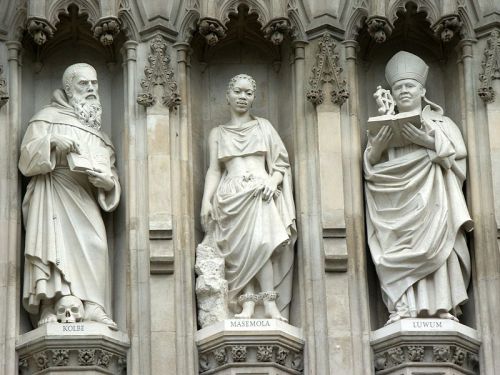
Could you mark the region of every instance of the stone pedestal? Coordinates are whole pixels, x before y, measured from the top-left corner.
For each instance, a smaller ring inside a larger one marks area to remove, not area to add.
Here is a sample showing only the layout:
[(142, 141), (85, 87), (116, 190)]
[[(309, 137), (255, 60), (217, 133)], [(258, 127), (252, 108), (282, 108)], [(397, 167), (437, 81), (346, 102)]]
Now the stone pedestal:
[(230, 319), (212, 325), (198, 331), (196, 336), (199, 358), (199, 373), (206, 375), (242, 375), (251, 374), (268, 375), (303, 374), (303, 350), (304, 342), (301, 329), (274, 319)]
[(449, 375), (479, 375), (479, 350), (480, 342), (477, 331), (454, 321), (445, 319), (404, 319), (372, 332), (371, 345), (374, 352), (374, 364), (377, 375), (426, 375), (430, 374)]
[(19, 359), (19, 374), (26, 375), (36, 374), (51, 375), (65, 375), (126, 374), (127, 354), (129, 346), (129, 339), (125, 333), (111, 330), (107, 326), (93, 322), (84, 322), (82, 323), (50, 323), (36, 329), (18, 337), (16, 348)]

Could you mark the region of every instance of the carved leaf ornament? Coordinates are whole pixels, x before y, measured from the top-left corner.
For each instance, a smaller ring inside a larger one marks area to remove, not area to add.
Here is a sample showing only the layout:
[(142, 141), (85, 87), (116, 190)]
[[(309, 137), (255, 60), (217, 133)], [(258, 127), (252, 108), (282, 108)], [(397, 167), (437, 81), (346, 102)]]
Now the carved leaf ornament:
[(482, 63), (483, 71), (479, 77), (481, 84), (480, 88), (478, 90), (478, 94), (483, 101), (487, 103), (492, 103), (495, 99), (495, 93), (492, 86), (492, 81), (495, 79), (500, 79), (500, 32), (496, 30), (491, 33), (491, 35), (487, 41), (487, 46), (484, 52), (484, 58)]
[(307, 99), (316, 105), (322, 104), (324, 100), (324, 94), (322, 88), (323, 84), (330, 83), (335, 87), (331, 93), (331, 99), (334, 104), (342, 105), (348, 99), (349, 95), (346, 88), (347, 84), (345, 80), (341, 79), (342, 68), (338, 64), (339, 56), (333, 52), (336, 46), (333, 40), (329, 34), (325, 33), (319, 43), (319, 50), (316, 57), (316, 62), (312, 70), (312, 74), (309, 81), (310, 87), (306, 94)]
[(161, 36), (157, 35), (151, 43), (150, 47), (151, 51), (148, 57), (149, 65), (144, 69), (145, 79), (141, 79), (141, 85), (143, 92), (138, 95), (137, 102), (141, 105), (148, 107), (156, 103), (156, 99), (154, 95), (154, 88), (157, 86), (162, 86), (163, 94), (161, 98), (162, 104), (171, 109), (176, 108), (181, 102), (177, 88), (177, 84), (174, 78), (174, 73), (170, 65), (170, 57), (167, 52), (167, 45), (165, 41)]

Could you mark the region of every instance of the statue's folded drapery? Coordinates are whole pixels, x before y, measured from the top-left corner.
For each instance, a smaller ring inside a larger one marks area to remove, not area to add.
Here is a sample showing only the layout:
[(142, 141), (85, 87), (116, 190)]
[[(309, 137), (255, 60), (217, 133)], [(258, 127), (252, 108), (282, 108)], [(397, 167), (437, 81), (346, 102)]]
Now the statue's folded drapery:
[(435, 151), (415, 145), (388, 150), (388, 159), (372, 166), (368, 160), (369, 144), (364, 159), (368, 242), (381, 284), (385, 301), (390, 311), (394, 311), (396, 303), (403, 302), (409, 310), (410, 317), (422, 313), (432, 315), (444, 311), (460, 312), (459, 305), (467, 300), (467, 288), (470, 277), (471, 265), (464, 232), (472, 229), (472, 224), (466, 205), (462, 190), (465, 174), (466, 149), (459, 129), (450, 119), (426, 107), (422, 113), (422, 118), (427, 131), (435, 137)]
[[(22, 143), (19, 167), (24, 176), (32, 176), (23, 203), (23, 214), (26, 231), (23, 303), (27, 311), (33, 314), (39, 313), (40, 301), (71, 294), (85, 301), (97, 303), (109, 312), (110, 292), (108, 251), (106, 232), (100, 210), (111, 211), (119, 204), (120, 188), (116, 171), (114, 151), (110, 141), (105, 134), (85, 126), (80, 123), (71, 109), (63, 100), (62, 91), (56, 92), (53, 104), (40, 111), (31, 121)], [(51, 138), (55, 135), (63, 135), (75, 140), (102, 154), (108, 154), (115, 187), (109, 192), (96, 188), (89, 182), (87, 174), (69, 171), (66, 157), (51, 149)]]
[[(290, 167), (286, 150), (280, 138), (270, 123), (266, 119), (259, 118), (239, 128), (219, 126), (219, 145), (224, 143), (224, 137), (237, 137), (239, 150), (254, 148), (265, 153), (266, 167), (268, 175), (276, 171), (283, 173), (283, 181), (279, 192), (269, 203), (262, 199), (260, 187), (265, 177), (246, 174), (239, 176), (229, 176), (226, 171), (222, 177), (213, 199), (214, 214), (217, 224), (215, 228), (214, 238), (225, 260), (225, 272), (229, 287), (229, 300), (234, 301), (239, 293), (255, 276), (269, 259), (272, 259), (275, 289), (279, 294), (277, 305), (283, 315), (288, 316), (288, 307), (291, 300), (292, 279), (294, 254), (293, 248), (296, 237), (295, 214)], [(232, 155), (223, 152), (225, 159), (230, 159)], [(232, 156), (241, 156), (236, 150)]]

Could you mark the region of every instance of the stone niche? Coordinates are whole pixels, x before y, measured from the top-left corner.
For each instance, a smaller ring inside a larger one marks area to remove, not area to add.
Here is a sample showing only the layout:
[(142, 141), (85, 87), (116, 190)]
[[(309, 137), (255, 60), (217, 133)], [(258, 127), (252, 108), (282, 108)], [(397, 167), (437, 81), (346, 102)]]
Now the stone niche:
[[(191, 42), (192, 49), (190, 75), (190, 113), (193, 129), (193, 154), (195, 210), (195, 217), (199, 217), (201, 201), (209, 158), (207, 141), (210, 129), (228, 121), (230, 116), (226, 95), (229, 79), (240, 73), (250, 74), (256, 81), (257, 87), (256, 96), (251, 113), (269, 120), (281, 137), (289, 154), (293, 172), (294, 147), (293, 132), (293, 78), (290, 56), (292, 49), (290, 40), (287, 36), (281, 45), (275, 45), (265, 39), (256, 15), (248, 12), (248, 8), (240, 6), (237, 14), (230, 14), (226, 35), (213, 46), (208, 46), (203, 36), (196, 32)], [(295, 292), (290, 309), (289, 324), (272, 319), (232, 319), (232, 314), (224, 307), (216, 303), (202, 312), (200, 307), (203, 303), (198, 295), (198, 314), (204, 314), (202, 320), (211, 319), (214, 324), (203, 324), (204, 328), (198, 331), (196, 338), (199, 356), (199, 372), (206, 374), (301, 374), (303, 341), (301, 332), (298, 300)], [(196, 243), (200, 243), (204, 236), (200, 221), (196, 221)], [(225, 320), (216, 317), (211, 311), (215, 307), (224, 312)], [(214, 263), (219, 268), (223, 267), (223, 260), (215, 258)], [(256, 315), (260, 317), (262, 306), (256, 305)], [(297, 290), (297, 281), (295, 277), (293, 290)]]
[[(414, 319), (406, 318), (384, 327), (389, 317), (387, 309), (383, 302), (378, 277), (367, 248), (369, 294), (372, 332), (371, 345), (374, 352), (374, 366), (376, 375), (459, 374), (478, 374), (478, 354), (480, 342), (476, 327), (473, 277), (468, 288), (469, 301), (463, 305), (459, 323), (451, 320), (427, 318)], [(390, 58), (399, 51), (407, 51), (420, 57), (430, 66), (426, 83), (427, 98), (443, 107), (445, 115), (453, 120), (464, 134), (461, 90), (457, 50), (458, 36), (448, 43), (443, 43), (435, 37), (424, 12), (418, 12), (414, 4), (408, 3), (405, 10), (400, 12), (394, 23), (394, 31), (384, 44), (377, 44), (371, 39), (366, 28), (362, 29), (358, 35), (360, 64), (358, 74), (361, 128), (364, 149), (367, 143), (366, 128), (366, 120), (371, 116), (377, 116), (377, 106), (373, 95), (378, 86), (389, 89), (384, 73), (385, 67)]]
[[(107, 292), (111, 308), (110, 315), (118, 325), (120, 331), (116, 332), (103, 325), (86, 322), (81, 324), (63, 323), (54, 323), (35, 329), (29, 315), (21, 308), (19, 327), (20, 335), (17, 341), (17, 349), (20, 361), (19, 367), (22, 374), (44, 373), (51, 374), (52, 368), (56, 368), (58, 374), (67, 373), (107, 373), (120, 374), (126, 367), (129, 342), (126, 333), (126, 279), (127, 275), (126, 264), (126, 191), (122, 190), (121, 203), (113, 213), (103, 213), (103, 218), (106, 228), (112, 279), (111, 288)], [(115, 94), (124, 92), (124, 78), (120, 49), (125, 39), (121, 33), (116, 36), (114, 44), (110, 46), (104, 46), (93, 37), (86, 15), (81, 14), (75, 5), (68, 7), (68, 14), (61, 14), (53, 37), (42, 46), (36, 45), (26, 31), (23, 41), (21, 133), (25, 134), (30, 118), (44, 106), (50, 103), (53, 91), (62, 87), (62, 75), (66, 67), (75, 63), (84, 62), (94, 66), (97, 72), (100, 98), (103, 109), (102, 118), (102, 130), (110, 136), (115, 147), (117, 167), (123, 190), (125, 188), (126, 161), (125, 150), (127, 141), (124, 127), (125, 96)], [(21, 195), (24, 197), (28, 180), (23, 177)]]

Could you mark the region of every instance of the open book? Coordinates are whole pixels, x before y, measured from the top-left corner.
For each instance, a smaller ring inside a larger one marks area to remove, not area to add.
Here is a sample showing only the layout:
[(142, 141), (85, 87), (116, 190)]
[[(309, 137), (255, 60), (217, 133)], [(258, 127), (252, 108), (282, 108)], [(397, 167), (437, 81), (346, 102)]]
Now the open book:
[(71, 171), (80, 172), (85, 172), (89, 170), (98, 170), (112, 176), (109, 153), (107, 149), (100, 147), (91, 148), (88, 144), (79, 143), (80, 154), (72, 152), (67, 154), (68, 165)]
[(405, 138), (401, 132), (402, 126), (406, 123), (412, 123), (416, 128), (421, 128), (421, 118), (419, 113), (405, 112), (393, 115), (385, 115), (368, 118), (368, 131), (371, 136), (375, 136), (383, 126), (387, 125), (391, 127), (393, 135), (389, 144), (389, 147), (402, 147), (411, 144), (412, 142)]

